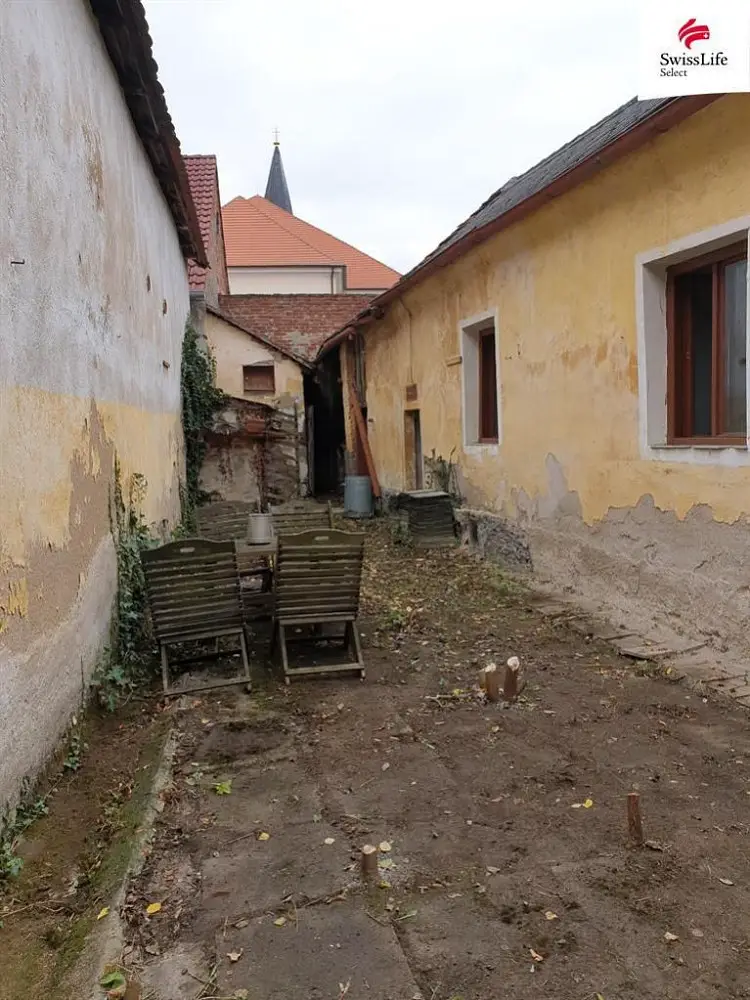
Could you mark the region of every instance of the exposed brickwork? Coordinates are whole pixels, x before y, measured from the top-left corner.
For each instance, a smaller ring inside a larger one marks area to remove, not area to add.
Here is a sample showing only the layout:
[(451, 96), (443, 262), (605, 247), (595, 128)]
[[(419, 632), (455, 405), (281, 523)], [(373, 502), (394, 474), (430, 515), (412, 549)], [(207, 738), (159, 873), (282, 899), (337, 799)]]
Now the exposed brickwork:
[(348, 294), (330, 295), (318, 294), (224, 295), (220, 297), (220, 310), (237, 325), (270, 341), (282, 349), (310, 360), (314, 359), (321, 344), (369, 305), (373, 296)]

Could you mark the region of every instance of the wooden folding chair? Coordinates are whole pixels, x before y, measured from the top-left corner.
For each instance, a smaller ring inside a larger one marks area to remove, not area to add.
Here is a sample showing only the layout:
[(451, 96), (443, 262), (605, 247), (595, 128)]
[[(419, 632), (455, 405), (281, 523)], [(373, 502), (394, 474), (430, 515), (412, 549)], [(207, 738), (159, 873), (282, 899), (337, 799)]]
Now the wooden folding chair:
[[(285, 682), (289, 683), (291, 676), (357, 671), (364, 678), (365, 668), (356, 621), (359, 609), (361, 579), (364, 553), (364, 535), (322, 528), (295, 534), (283, 534), (279, 536), (274, 579), (274, 619), (271, 655), (279, 645)], [(320, 666), (289, 666), (288, 651), (288, 629), (303, 626), (317, 626), (339, 622), (344, 625), (344, 646), (354, 659), (342, 664), (336, 663)]]
[[(197, 538), (187, 538), (141, 553), (153, 626), (160, 649), (163, 686), (166, 694), (182, 694), (184, 690), (170, 690), (168, 647), (181, 643), (215, 639), (215, 651), (208, 656), (219, 656), (219, 639), (226, 636), (238, 636), (242, 657), (243, 675), (229, 680), (213, 682), (189, 690), (204, 690), (237, 684), (250, 684), (250, 673), (243, 623), (240, 587), (234, 542), (218, 542)], [(184, 658), (176, 662), (194, 662), (208, 657), (204, 656)]]
[(275, 535), (303, 532), (315, 528), (333, 528), (333, 511), (330, 502), (324, 506), (319, 504), (300, 502), (292, 503), (270, 508)]

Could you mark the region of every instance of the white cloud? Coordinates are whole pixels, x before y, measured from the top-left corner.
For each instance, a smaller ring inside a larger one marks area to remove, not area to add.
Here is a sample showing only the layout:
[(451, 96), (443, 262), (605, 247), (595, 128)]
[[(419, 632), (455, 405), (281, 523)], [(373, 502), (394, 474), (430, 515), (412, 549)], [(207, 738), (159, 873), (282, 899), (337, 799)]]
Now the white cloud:
[(529, 167), (636, 93), (637, 26), (632, 5), (624, 0), (519, 6), (474, 0), (449, 5), (408, 0), (361, 4), (332, 0), (317, 4), (295, 0), (257, 3), (240, 0), (147, 0), (146, 7), (161, 79), (184, 152), (216, 152), (224, 202), (238, 194), (264, 193), (274, 126), (280, 128), (283, 157), (295, 213), (403, 271), (414, 265), (508, 178)]

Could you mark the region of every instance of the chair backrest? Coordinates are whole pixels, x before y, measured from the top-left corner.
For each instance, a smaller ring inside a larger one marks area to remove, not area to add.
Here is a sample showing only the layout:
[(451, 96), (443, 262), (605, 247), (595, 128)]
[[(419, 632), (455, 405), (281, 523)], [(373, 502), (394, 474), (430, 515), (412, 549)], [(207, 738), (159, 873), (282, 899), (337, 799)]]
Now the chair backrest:
[(196, 515), (199, 537), (217, 541), (228, 541), (247, 537), (248, 533), (249, 515), (255, 510), (255, 505), (248, 502), (235, 501), (237, 502), (220, 502), (198, 508)]
[(141, 552), (153, 625), (157, 641), (174, 640), (188, 633), (201, 632), (209, 633), (242, 626), (242, 612), (234, 542), (215, 542), (200, 538), (188, 538)]
[(277, 535), (303, 532), (315, 528), (333, 528), (331, 504), (325, 506), (317, 504), (303, 504), (299, 503), (270, 508), (274, 530)]
[(326, 614), (356, 616), (359, 608), (361, 578), (364, 553), (364, 535), (323, 528), (295, 534), (280, 535), (274, 576), (275, 612), (278, 618), (286, 618), (319, 616), (320, 621), (325, 621)]

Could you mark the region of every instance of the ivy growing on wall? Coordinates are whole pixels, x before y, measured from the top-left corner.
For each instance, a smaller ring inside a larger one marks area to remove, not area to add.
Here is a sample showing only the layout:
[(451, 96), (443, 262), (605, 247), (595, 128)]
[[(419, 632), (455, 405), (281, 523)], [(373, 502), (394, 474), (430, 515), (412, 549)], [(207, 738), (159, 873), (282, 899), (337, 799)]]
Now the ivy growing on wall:
[(204, 434), (212, 425), (214, 417), (225, 401), (225, 395), (216, 385), (216, 364), (208, 346), (201, 338), (189, 319), (184, 334), (181, 369), (182, 420), (185, 442), (186, 478), (181, 492), (182, 510), (182, 529), (189, 532), (195, 530), (195, 508), (207, 498), (200, 486), (200, 472), (206, 449)]

